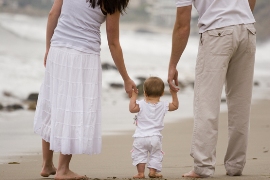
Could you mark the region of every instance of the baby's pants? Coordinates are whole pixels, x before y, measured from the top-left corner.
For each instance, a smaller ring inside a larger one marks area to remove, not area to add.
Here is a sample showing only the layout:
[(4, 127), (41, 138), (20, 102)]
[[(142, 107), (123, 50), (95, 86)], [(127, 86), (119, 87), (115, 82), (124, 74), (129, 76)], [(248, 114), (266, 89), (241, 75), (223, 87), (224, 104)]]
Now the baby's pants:
[(140, 163), (146, 163), (148, 162), (147, 166), (148, 168), (152, 168), (157, 170), (157, 172), (160, 172), (162, 168), (162, 164), (163, 156), (162, 148), (161, 137), (159, 136), (150, 136), (148, 137), (140, 137), (134, 138), (132, 154), (131, 156), (133, 161), (133, 165), (135, 166)]

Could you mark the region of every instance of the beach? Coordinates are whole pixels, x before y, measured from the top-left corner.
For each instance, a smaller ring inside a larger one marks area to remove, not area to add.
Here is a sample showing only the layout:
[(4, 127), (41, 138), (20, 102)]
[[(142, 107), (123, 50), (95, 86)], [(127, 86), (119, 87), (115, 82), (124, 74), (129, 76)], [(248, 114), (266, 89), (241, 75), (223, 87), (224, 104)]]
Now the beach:
[[(269, 109), (270, 105), (270, 100), (261, 100), (253, 103), (251, 113), (250, 133), (247, 160), (245, 168), (243, 172), (243, 176), (237, 177), (230, 177), (225, 175), (225, 171), (223, 163), (223, 159), (226, 151), (227, 141), (227, 112), (220, 113), (219, 134), (217, 149), (217, 155), (216, 170), (214, 176), (206, 179), (219, 180), (228, 179), (235, 180), (265, 180), (270, 178), (270, 143), (268, 138), (270, 137), (270, 113)], [(85, 175), (93, 179), (129, 179), (136, 174), (136, 167), (133, 167), (130, 155), (133, 140), (132, 135), (134, 131), (126, 131), (119, 135), (107, 135), (103, 136), (103, 146), (101, 154), (92, 156), (84, 155), (74, 155), (71, 164), (71, 168), (80, 174)], [(165, 128), (163, 132), (163, 150), (165, 153), (163, 161), (163, 168), (162, 173), (165, 179), (181, 179), (182, 174), (192, 169), (193, 161), (189, 154), (193, 124), (193, 119), (186, 119), (178, 122), (165, 123)], [(39, 173), (41, 169), (42, 159), (41, 153), (25, 156), (23, 155), (10, 157), (8, 162), (0, 165), (0, 180), (26, 180), (49, 179), (53, 179), (53, 176), (46, 178), (41, 177)], [(56, 152), (54, 158), (55, 165), (57, 165), (58, 154)], [(20, 164), (7, 164), (10, 162), (17, 162)], [(146, 168), (146, 177), (148, 172)], [(182, 113), (178, 111), (174, 113)]]

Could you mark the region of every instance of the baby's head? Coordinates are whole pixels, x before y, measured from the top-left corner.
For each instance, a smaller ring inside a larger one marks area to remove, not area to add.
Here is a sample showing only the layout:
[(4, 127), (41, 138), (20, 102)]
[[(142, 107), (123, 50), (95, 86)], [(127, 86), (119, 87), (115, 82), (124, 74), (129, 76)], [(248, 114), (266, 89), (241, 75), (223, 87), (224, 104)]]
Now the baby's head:
[(163, 95), (165, 86), (163, 81), (158, 77), (149, 77), (149, 78), (145, 80), (144, 85), (143, 87), (145, 96), (152, 97), (161, 97)]

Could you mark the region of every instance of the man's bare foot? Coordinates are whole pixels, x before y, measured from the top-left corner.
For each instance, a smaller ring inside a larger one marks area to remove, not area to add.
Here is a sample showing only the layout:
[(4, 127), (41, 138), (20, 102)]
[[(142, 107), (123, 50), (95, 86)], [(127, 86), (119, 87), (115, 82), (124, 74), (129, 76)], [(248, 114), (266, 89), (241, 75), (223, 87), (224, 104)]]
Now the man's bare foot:
[(41, 176), (44, 177), (49, 177), (51, 175), (55, 175), (56, 173), (56, 169), (53, 165), (48, 167), (46, 166), (42, 167), (42, 169), (40, 173)]
[(151, 174), (153, 173), (150, 173), (147, 175), (151, 178), (162, 178), (163, 177), (162, 174), (157, 173)]
[(133, 175), (133, 179), (144, 179), (145, 178), (144, 174), (139, 174), (141, 173), (138, 174), (134, 176)]
[(203, 177), (197, 174), (196, 174), (193, 170), (189, 172), (182, 175), (182, 177), (186, 177), (197, 178), (203, 178)]
[(73, 172), (69, 170), (68, 172), (63, 172), (65, 173), (59, 172), (57, 172), (54, 179), (57, 180), (86, 180), (90, 179), (86, 176), (85, 176), (77, 175), (79, 174)]

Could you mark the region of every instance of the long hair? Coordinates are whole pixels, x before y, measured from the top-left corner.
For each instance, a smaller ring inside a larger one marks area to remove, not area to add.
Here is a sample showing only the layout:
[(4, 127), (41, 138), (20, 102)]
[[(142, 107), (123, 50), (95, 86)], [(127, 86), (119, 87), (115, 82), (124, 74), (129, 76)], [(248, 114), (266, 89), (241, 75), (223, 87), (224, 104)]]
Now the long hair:
[(112, 14), (113, 14), (118, 11), (119, 11), (122, 15), (124, 11), (125, 13), (125, 10), (129, 2), (129, 0), (86, 0), (86, 2), (89, 2), (91, 7), (94, 8), (95, 8), (96, 5), (101, 6), (99, 7), (107, 12), (105, 13)]

